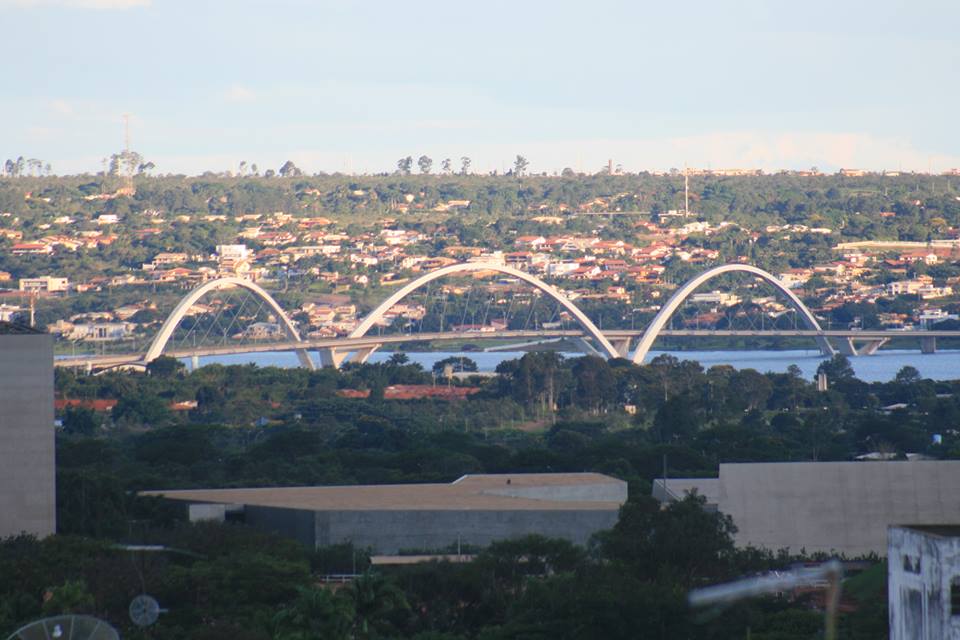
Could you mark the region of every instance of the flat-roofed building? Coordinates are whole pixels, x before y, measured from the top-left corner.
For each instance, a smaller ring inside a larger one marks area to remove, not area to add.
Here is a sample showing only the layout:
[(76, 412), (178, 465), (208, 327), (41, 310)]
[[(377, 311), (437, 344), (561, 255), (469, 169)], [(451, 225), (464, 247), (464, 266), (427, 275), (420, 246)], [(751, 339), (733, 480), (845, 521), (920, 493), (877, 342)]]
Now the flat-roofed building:
[(584, 545), (595, 532), (611, 528), (617, 521), (620, 506), (628, 499), (626, 482), (597, 473), (541, 474), (466, 475), (449, 484), (427, 484), (211, 489), (143, 492), (188, 504), (192, 519), (221, 519), (229, 512), (240, 512), (246, 523), (294, 538), (309, 546), (318, 547), (347, 542), (382, 553), (396, 553), (402, 550), (439, 550), (457, 544), (485, 546), (494, 541), (531, 534), (562, 538)]
[(47, 276), (34, 278), (23, 278), (19, 280), (19, 287), (20, 291), (33, 292), (64, 292), (69, 290), (69, 280), (66, 278)]
[(55, 461), (53, 363), (53, 336), (21, 325), (0, 322), (0, 538), (27, 533), (42, 537), (55, 533)]
[(794, 552), (844, 553), (849, 556), (887, 552), (887, 527), (907, 522), (942, 525), (960, 522), (960, 461), (879, 461), (875, 462), (816, 462), (721, 464), (718, 478), (667, 479), (665, 491), (662, 479), (655, 481), (652, 495), (662, 501), (675, 500), (694, 490), (707, 498), (708, 506), (730, 516), (738, 529), (735, 540), (738, 546), (755, 546), (775, 550), (787, 548)]

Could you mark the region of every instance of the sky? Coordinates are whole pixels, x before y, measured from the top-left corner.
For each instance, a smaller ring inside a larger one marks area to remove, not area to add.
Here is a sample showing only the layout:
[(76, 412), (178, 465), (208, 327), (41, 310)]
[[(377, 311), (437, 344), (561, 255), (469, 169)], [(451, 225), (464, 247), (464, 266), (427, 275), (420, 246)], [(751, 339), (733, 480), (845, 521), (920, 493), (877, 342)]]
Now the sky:
[(474, 171), (507, 170), (521, 153), (535, 172), (596, 171), (610, 159), (628, 172), (675, 168), (860, 169), (940, 172), (960, 165), (960, 128), (955, 126), (960, 87), (960, 3), (955, 0), (805, 0), (620, 1), (514, 0), (0, 0), (0, 25), (5, 51), (0, 87), (0, 161), (22, 155), (51, 163), (54, 173), (96, 172), (106, 156), (123, 149), (123, 114), (130, 114), (131, 146), (164, 173), (236, 172), (240, 162), (276, 169), (289, 158), (306, 172), (374, 173), (395, 170), (398, 157), (428, 155), (438, 170), (442, 158), (471, 157)]

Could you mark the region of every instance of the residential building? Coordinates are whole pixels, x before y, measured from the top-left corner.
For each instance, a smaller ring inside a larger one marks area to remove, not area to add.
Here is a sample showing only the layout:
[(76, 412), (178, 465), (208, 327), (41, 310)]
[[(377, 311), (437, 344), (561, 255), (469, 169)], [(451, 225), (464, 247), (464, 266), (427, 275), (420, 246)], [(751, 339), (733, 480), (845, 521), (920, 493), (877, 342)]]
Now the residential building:
[(69, 290), (69, 282), (67, 278), (48, 276), (33, 278), (24, 278), (19, 280), (19, 290), (27, 292), (42, 292), (46, 293), (61, 292), (65, 292)]

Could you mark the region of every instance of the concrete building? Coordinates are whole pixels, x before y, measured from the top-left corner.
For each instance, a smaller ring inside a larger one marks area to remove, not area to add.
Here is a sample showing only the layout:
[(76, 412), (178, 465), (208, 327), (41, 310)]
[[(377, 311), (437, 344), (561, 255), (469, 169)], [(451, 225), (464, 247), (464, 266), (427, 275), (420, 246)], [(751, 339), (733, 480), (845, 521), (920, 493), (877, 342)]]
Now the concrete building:
[(34, 278), (23, 278), (19, 280), (19, 290), (27, 292), (64, 292), (69, 290), (69, 282), (67, 278), (45, 276)]
[(0, 515), (0, 538), (26, 533), (42, 537), (55, 533), (55, 453), (54, 430), (53, 337), (24, 326), (0, 322)]
[(888, 600), (890, 640), (929, 640), (960, 639), (960, 526), (899, 526), (888, 529)]
[(883, 555), (887, 548), (887, 527), (907, 522), (920, 522), (932, 525), (960, 522), (960, 461), (885, 461), (881, 462), (830, 462), (721, 464), (718, 478), (667, 479), (665, 491), (662, 479), (655, 482), (652, 495), (662, 501), (679, 499), (692, 490), (707, 497), (708, 505), (731, 517), (738, 528), (735, 541), (740, 547), (750, 545), (775, 550), (788, 547), (791, 551), (838, 553), (854, 556), (873, 552)]
[(627, 483), (596, 473), (467, 475), (450, 484), (427, 484), (151, 491), (144, 493), (188, 503), (191, 519), (223, 519), (228, 512), (241, 514), (246, 523), (299, 540), (312, 548), (347, 542), (382, 553), (396, 553), (402, 550), (439, 550), (457, 544), (485, 546), (497, 540), (533, 534), (562, 538), (584, 545), (594, 532), (611, 528), (617, 520), (620, 507), (627, 499)]

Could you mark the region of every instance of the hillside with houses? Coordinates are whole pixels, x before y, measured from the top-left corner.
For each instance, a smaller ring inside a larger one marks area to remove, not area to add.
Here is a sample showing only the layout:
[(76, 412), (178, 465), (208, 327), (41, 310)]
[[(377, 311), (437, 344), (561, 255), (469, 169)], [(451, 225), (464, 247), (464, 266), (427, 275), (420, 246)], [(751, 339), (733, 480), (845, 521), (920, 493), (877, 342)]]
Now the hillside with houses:
[[(960, 325), (960, 196), (954, 195), (955, 176), (785, 173), (779, 174), (692, 172), (685, 195), (682, 177), (669, 174), (533, 176), (418, 175), (278, 177), (138, 177), (133, 193), (116, 187), (111, 176), (0, 178), (0, 320), (32, 320), (74, 344), (122, 342), (151, 334), (177, 298), (200, 283), (227, 275), (250, 279), (279, 294), (306, 336), (331, 337), (350, 333), (362, 313), (418, 274), (464, 260), (509, 265), (547, 279), (570, 298), (606, 311), (607, 326), (631, 326), (646, 320), (679, 283), (710, 266), (732, 262), (750, 263), (773, 272), (831, 326), (846, 328), (954, 328)], [(682, 321), (692, 326), (717, 326), (738, 315), (764, 315), (774, 319), (789, 311), (780, 298), (754, 284), (738, 282), (739, 290), (699, 292)], [(421, 321), (427, 310), (419, 302), (396, 306), (384, 322)], [(489, 286), (510, 292), (517, 284), (501, 279)], [(206, 301), (191, 311), (204, 314), (215, 301)], [(446, 285), (455, 296), (463, 287), (454, 282)], [(254, 328), (268, 336), (277, 327)]]

